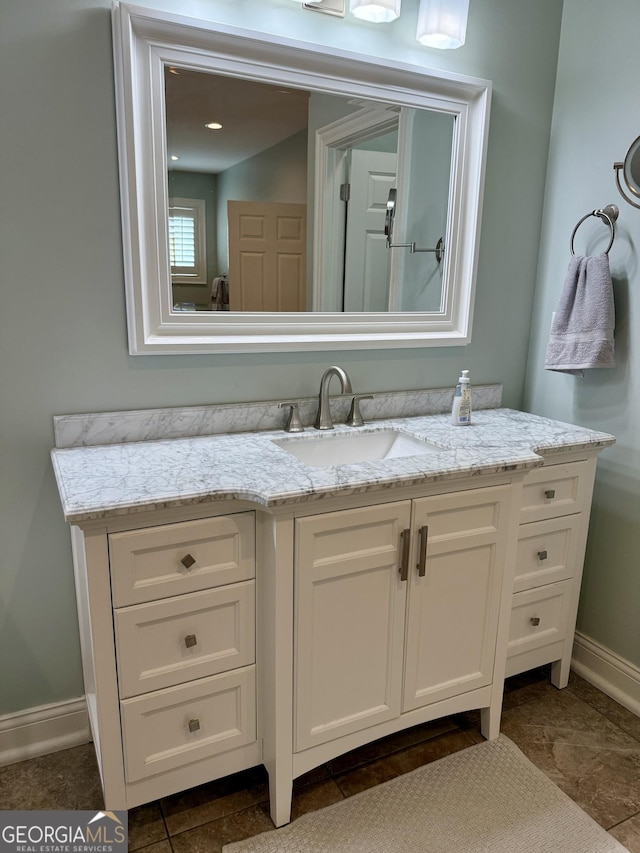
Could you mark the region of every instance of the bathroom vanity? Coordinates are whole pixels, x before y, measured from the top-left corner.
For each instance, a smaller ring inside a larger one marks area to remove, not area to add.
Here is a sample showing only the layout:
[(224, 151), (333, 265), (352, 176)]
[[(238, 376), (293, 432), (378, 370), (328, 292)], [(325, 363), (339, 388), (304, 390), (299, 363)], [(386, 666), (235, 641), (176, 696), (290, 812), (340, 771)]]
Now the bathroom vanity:
[[(480, 708), (485, 738), (498, 736), (504, 677), (550, 661), (555, 686), (567, 684), (596, 456), (614, 437), (499, 407), (475, 412), (472, 427), (452, 427), (447, 414), (389, 417), (355, 429), (341, 426), (322, 436), (311, 427), (295, 441), (327, 443), (392, 429), (428, 446), (414, 455), (332, 465), (306, 463), (285, 448), (292, 437), (276, 429), (58, 448), (52, 455), (66, 519), (71, 523), (86, 694), (107, 809), (125, 809), (261, 763), (269, 771), (271, 814), (276, 826), (289, 821), (293, 779), (337, 755), (403, 728), (457, 712)], [(281, 423), (284, 414), (274, 405), (272, 415)]]

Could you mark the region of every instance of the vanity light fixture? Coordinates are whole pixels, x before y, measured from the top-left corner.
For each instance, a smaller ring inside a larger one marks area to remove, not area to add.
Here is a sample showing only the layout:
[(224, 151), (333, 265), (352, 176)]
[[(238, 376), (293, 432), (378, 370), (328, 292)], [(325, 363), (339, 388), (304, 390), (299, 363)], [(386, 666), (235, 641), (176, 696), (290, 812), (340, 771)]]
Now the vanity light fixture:
[(312, 11), (319, 12), (337, 17), (344, 18), (345, 14), (345, 10), (346, 0), (302, 0), (302, 8)]
[(401, 0), (350, 0), (350, 12), (357, 18), (375, 23), (384, 23), (391, 22), (400, 16)]
[[(459, 48), (465, 43), (469, 4), (469, 0), (420, 0), (416, 38), (424, 46), (441, 49), (452, 49)], [(349, 9), (352, 15), (359, 19), (377, 23), (391, 22), (399, 17), (401, 8), (401, 0), (349, 0)], [(302, 4), (302, 8), (344, 18), (346, 0), (293, 0)]]
[(461, 47), (465, 43), (469, 0), (420, 0), (416, 38), (424, 46), (442, 49), (453, 49)]

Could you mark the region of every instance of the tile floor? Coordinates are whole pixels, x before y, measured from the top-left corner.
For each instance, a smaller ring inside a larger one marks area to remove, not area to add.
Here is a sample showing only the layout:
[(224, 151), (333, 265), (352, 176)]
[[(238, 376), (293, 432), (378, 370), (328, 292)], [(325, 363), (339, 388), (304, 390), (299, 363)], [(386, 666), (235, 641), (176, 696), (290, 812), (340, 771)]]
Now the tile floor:
[[(573, 673), (567, 690), (559, 691), (550, 685), (546, 667), (508, 680), (501, 729), (522, 751), (591, 816), (633, 853), (640, 853), (640, 719)], [(147, 853), (216, 853), (227, 843), (271, 829), (266, 771), (259, 767), (132, 810), (129, 815), (129, 849)], [(293, 817), (330, 804), (482, 740), (478, 727), (479, 714), (465, 714), (411, 729), (344, 755), (300, 778), (294, 785)], [(0, 809), (97, 809), (103, 806), (92, 744), (0, 768)]]

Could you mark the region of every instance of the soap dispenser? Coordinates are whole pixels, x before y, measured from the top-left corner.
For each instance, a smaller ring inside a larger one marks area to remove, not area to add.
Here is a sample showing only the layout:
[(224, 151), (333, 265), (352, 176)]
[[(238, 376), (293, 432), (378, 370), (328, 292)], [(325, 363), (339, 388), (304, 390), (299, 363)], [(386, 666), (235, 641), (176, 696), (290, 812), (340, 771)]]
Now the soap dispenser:
[(471, 422), (471, 411), (472, 407), (471, 390), (469, 375), (469, 370), (466, 369), (462, 371), (455, 389), (453, 401), (452, 414), (452, 422), (456, 425), (469, 425)]

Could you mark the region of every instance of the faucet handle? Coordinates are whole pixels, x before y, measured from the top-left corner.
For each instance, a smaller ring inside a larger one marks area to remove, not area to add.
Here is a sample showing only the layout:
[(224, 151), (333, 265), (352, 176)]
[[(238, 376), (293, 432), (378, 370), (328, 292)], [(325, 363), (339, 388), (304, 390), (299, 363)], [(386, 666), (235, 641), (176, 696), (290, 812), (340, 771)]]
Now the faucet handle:
[(369, 394), (370, 395), (354, 395), (352, 399), (351, 406), (345, 425), (355, 427), (364, 426), (364, 421), (360, 411), (359, 404), (361, 400), (369, 400), (373, 399), (373, 395)]
[(278, 408), (290, 407), (290, 411), (286, 423), (284, 427), (285, 431), (294, 433), (303, 432), (304, 428), (300, 418), (298, 403), (294, 401), (284, 401), (278, 403)]

